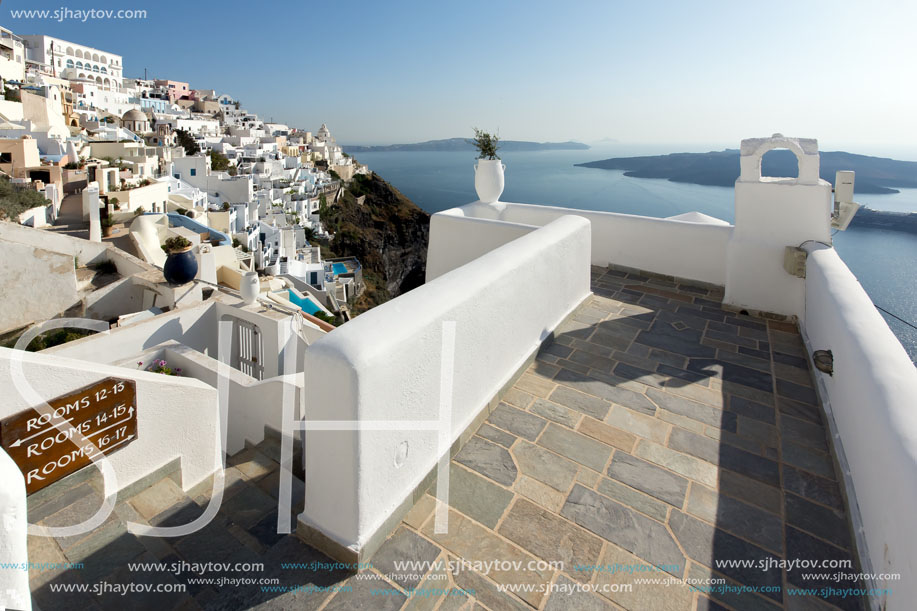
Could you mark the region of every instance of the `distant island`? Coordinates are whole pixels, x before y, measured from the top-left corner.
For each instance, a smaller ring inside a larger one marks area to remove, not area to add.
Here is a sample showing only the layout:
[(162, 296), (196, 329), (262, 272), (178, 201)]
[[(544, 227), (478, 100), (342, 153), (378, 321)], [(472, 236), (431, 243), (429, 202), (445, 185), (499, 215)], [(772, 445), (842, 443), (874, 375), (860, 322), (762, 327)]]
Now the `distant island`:
[[(468, 151), (476, 150), (468, 138), (451, 138), (410, 144), (398, 144), (378, 146), (342, 145), (344, 152), (351, 154), (370, 152), (426, 151), (433, 152)], [(573, 141), (563, 142), (540, 142), (501, 140), (499, 144), (500, 151), (531, 151), (564, 150), (589, 150), (589, 145)]]
[[(615, 158), (577, 164), (577, 166), (612, 170), (625, 170), (624, 175), (641, 178), (661, 178), (676, 182), (713, 186), (733, 186), (739, 175), (739, 151), (734, 148), (706, 153), (682, 153), (654, 156)], [(855, 189), (857, 193), (887, 194), (899, 192), (896, 188), (917, 188), (917, 163), (841, 152), (820, 152), (820, 177), (834, 184), (836, 170), (852, 170), (856, 172)], [(789, 150), (776, 150), (764, 156), (762, 166), (763, 174), (770, 176), (795, 176), (797, 172), (795, 155)]]
[(873, 210), (867, 207), (859, 209), (850, 224), (850, 228), (871, 228), (898, 231), (913, 234), (917, 234), (917, 213), (882, 211)]

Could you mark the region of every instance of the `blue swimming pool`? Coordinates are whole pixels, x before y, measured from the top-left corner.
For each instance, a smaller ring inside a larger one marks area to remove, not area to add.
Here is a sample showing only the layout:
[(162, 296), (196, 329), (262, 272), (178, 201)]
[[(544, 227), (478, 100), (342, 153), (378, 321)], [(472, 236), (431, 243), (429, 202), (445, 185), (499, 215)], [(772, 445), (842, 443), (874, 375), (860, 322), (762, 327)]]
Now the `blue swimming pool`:
[(345, 264), (336, 262), (332, 264), (332, 268), (334, 275), (338, 275), (343, 274), (348, 272), (347, 268)]
[(293, 290), (288, 290), (288, 299), (293, 303), (299, 307), (305, 312), (311, 315), (313, 315), (322, 309), (308, 297), (300, 297)]

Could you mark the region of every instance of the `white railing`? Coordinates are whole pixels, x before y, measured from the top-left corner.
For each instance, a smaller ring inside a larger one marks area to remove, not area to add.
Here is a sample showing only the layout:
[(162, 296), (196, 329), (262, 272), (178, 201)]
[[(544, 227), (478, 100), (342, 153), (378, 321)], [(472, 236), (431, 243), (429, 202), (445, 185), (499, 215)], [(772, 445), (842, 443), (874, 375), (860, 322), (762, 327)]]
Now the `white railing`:
[[(917, 531), (913, 527), (913, 517), (917, 502), (917, 372), (909, 357), (855, 277), (833, 249), (821, 244), (811, 243), (807, 246), (805, 317), (801, 327), (809, 350), (832, 350), (834, 375), (816, 372), (815, 376), (844, 480), (863, 570), (868, 573), (902, 573), (901, 581), (868, 583), (867, 587), (893, 589), (894, 593), (888, 608), (906, 608), (917, 596), (917, 587), (911, 577), (917, 562)], [(882, 600), (872, 600), (883, 608)]]
[[(726, 275), (727, 247), (733, 227), (727, 224), (714, 224), (586, 210), (574, 210), (558, 207), (510, 203), (491, 206), (477, 202), (434, 215), (431, 220), (431, 246), (428, 257), (428, 278), (436, 276), (443, 269), (476, 254), (477, 250), (510, 240), (564, 215), (574, 214), (590, 221), (592, 229), (592, 264), (603, 266), (612, 264), (719, 285), (725, 285)], [(474, 223), (470, 219), (497, 221), (501, 223)]]
[[(442, 455), (436, 425), (443, 414), (441, 406), (451, 404), (451, 418), (445, 419), (441, 430), (450, 445), (512, 378), (554, 328), (590, 294), (590, 224), (570, 215), (533, 231), (358, 317), (314, 343), (306, 352), (304, 369), (309, 390), (306, 406), (306, 424), (329, 420), (348, 430), (306, 432), (306, 508), (301, 520), (340, 545), (359, 552), (433, 468)], [(444, 332), (454, 323), (454, 351), (444, 350)], [(454, 357), (450, 385), (441, 374), (442, 361)], [(356, 430), (382, 422), (384, 430)], [(450, 394), (441, 397), (441, 385)]]

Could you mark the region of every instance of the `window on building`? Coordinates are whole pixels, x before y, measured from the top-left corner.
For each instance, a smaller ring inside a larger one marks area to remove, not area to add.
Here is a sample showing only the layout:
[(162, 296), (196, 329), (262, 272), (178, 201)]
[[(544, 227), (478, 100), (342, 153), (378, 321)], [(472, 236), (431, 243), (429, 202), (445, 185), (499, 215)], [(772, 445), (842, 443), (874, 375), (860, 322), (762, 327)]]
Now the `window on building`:
[(191, 168), (190, 171), (190, 175), (192, 176), (196, 176), (196, 170), (195, 168)]

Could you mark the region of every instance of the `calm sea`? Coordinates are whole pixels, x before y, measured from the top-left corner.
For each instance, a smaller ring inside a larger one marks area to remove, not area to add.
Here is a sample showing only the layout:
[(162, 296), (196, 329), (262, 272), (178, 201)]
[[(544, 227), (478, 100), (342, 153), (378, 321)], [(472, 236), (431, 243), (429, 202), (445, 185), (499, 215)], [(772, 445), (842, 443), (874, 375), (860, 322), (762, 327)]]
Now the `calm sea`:
[[(625, 177), (624, 172), (574, 167), (578, 163), (616, 156), (663, 154), (665, 150), (610, 147), (580, 151), (509, 152), (502, 155), (506, 168), (506, 186), (502, 200), (506, 201), (664, 217), (691, 211), (697, 211), (731, 222), (734, 218), (734, 192), (732, 188), (673, 183), (665, 180)], [(873, 229), (854, 229), (835, 234), (834, 241), (837, 251), (857, 277), (875, 304), (912, 323), (917, 323), (917, 236), (907, 233)], [(425, 210), (431, 213), (476, 201), (472, 152), (377, 152), (357, 154), (358, 161), (366, 164)], [(856, 201), (878, 210), (917, 212), (917, 188), (890, 195), (857, 194)], [(917, 331), (883, 313), (890, 327), (899, 338), (913, 360), (917, 363)]]

